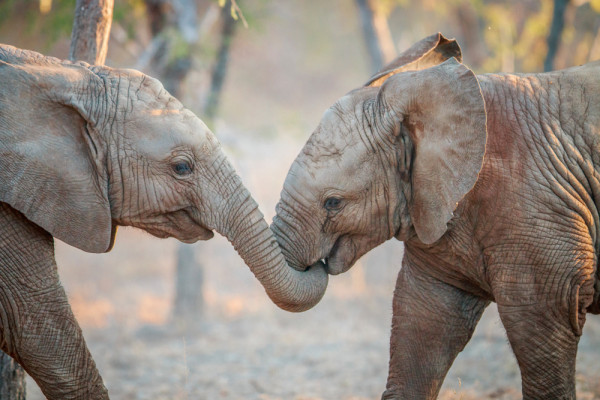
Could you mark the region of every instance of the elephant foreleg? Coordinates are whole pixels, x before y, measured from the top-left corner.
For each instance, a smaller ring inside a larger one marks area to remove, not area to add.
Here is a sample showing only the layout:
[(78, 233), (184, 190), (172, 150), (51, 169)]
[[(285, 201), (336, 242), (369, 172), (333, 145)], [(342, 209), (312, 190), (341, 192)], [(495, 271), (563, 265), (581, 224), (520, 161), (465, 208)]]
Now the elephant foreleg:
[(489, 302), (474, 296), (426, 275), (408, 264), (405, 259), (397, 281), (394, 297), (393, 312), (393, 322), (390, 349), (390, 360), (388, 380), (382, 399), (436, 399), (444, 378), (455, 358), (470, 339), (477, 323)]
[(73, 315), (64, 290), (60, 284), (54, 256), (53, 240), (50, 235), (4, 203), (0, 204), (0, 348), (19, 362), (40, 387), (45, 396), (50, 400), (83, 399), (108, 399), (107, 392), (83, 338), (81, 330)]

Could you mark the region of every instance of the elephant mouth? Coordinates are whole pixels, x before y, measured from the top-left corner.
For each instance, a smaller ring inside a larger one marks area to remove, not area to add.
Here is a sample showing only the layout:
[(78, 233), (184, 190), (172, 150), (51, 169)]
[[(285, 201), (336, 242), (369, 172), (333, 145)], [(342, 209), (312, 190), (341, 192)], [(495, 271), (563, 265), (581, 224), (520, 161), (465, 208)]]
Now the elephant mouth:
[(210, 240), (214, 235), (213, 231), (197, 221), (197, 219), (192, 216), (190, 212), (184, 209), (173, 212), (163, 215), (162, 221), (157, 221), (145, 224), (142, 228), (152, 235), (161, 238), (173, 237), (182, 242), (189, 244), (202, 240)]
[(327, 257), (325, 257), (318, 261), (317, 264), (322, 264), (329, 275), (337, 275), (345, 272), (353, 265), (354, 253), (352, 250), (352, 242), (350, 238), (346, 236), (341, 236), (336, 240)]
[(188, 232), (182, 232), (178, 229), (172, 228), (168, 226), (161, 225), (159, 226), (147, 226), (142, 228), (152, 235), (159, 238), (166, 238), (173, 237), (182, 242), (189, 244), (191, 244), (201, 240), (210, 240), (214, 235), (213, 231), (201, 226), (197, 226)]

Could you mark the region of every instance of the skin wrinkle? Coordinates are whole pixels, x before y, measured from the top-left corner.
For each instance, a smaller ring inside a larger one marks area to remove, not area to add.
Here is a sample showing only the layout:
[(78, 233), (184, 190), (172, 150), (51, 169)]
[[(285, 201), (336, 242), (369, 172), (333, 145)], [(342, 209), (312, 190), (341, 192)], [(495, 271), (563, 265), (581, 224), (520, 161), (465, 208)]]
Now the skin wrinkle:
[(233, 209), (228, 213), (229, 224), (232, 230), (239, 233), (240, 237), (248, 237), (248, 232), (252, 229), (252, 225), (248, 224), (246, 220), (241, 216), (249, 214), (253, 211), (259, 208), (255, 206), (251, 206), (250, 210), (247, 210), (242, 207), (249, 207), (249, 206), (246, 200), (250, 196), (246, 194), (242, 197), (237, 189), (231, 196), (236, 199), (236, 203), (243, 204), (244, 206), (239, 208)]
[[(396, 166), (400, 165), (400, 161), (398, 159), (397, 145), (393, 147), (388, 145), (385, 139), (375, 141), (378, 150), (376, 153), (379, 159), (381, 170), (384, 175), (384, 184), (381, 186), (384, 192), (384, 205), (378, 205), (378, 210), (384, 209), (389, 209), (387, 222), (388, 230), (388, 236), (391, 237), (395, 235), (399, 228), (399, 221), (395, 216), (398, 212), (397, 207), (387, 207), (388, 204), (397, 204), (396, 198), (392, 194), (393, 192), (388, 187), (396, 185), (395, 181), (395, 174), (393, 172), (397, 170)], [(370, 134), (377, 134), (372, 128), (372, 126), (369, 122)], [(364, 119), (368, 119), (369, 115), (365, 115)], [(374, 103), (370, 102), (372, 108)], [(393, 173), (388, 173), (389, 170)]]
[(298, 215), (301, 220), (298, 222), (301, 224), (307, 224), (309, 229), (313, 229), (318, 228), (318, 225), (311, 225), (315, 223), (312, 219), (305, 217), (305, 213), (310, 213), (311, 209), (303, 205), (313, 200), (303, 195), (302, 191), (296, 191), (291, 187), (290, 190), (286, 190), (282, 196), (285, 199), (283, 204), (289, 205), (286, 208), (292, 212), (299, 211)]
[[(131, 210), (144, 210), (151, 209), (152, 207), (150, 199), (146, 199), (146, 192), (147, 194), (150, 187), (154, 193), (154, 198), (157, 203), (159, 199), (156, 194), (156, 190), (153, 182), (149, 181), (150, 174), (148, 164), (140, 160), (131, 166), (131, 171), (135, 181), (137, 184), (137, 191), (135, 194), (136, 202), (136, 206)], [(138, 170), (142, 169), (141, 180)], [(147, 200), (148, 204), (145, 204)]]
[[(290, 257), (293, 254), (302, 254), (302, 249), (307, 249), (309, 244), (304, 237), (293, 237), (287, 233), (297, 229), (302, 229), (301, 222), (297, 222), (295, 218), (291, 218), (293, 212), (293, 208), (287, 206), (287, 202), (286, 197), (282, 195), (282, 199), (277, 206), (277, 216), (274, 220), (275, 231), (278, 232), (278, 240), (281, 239), (280, 244), (284, 255), (292, 267), (299, 266), (298, 263), (301, 264), (309, 265), (321, 258), (320, 256), (310, 254), (315, 250), (312, 250), (309, 254), (310, 259), (306, 259), (303, 264), (301, 260), (295, 260)], [(292, 212), (286, 210), (292, 210)]]
[[(100, 79), (103, 84), (101, 88), (104, 93), (96, 95), (96, 98), (100, 100), (101, 107), (98, 107), (96, 120), (98, 121), (95, 128), (97, 134), (108, 126), (112, 126), (112, 121), (106, 117), (108, 114), (109, 88), (105, 77), (96, 73), (95, 69), (92, 69)], [(106, 177), (111, 176), (110, 151), (110, 146), (104, 146), (106, 150), (104, 150), (105, 154), (103, 154), (103, 162), (101, 167)], [(111, 193), (111, 186), (110, 179), (105, 179), (106, 188), (106, 193)], [(104, 116), (104, 118), (100, 118), (99, 116)]]
[(287, 229), (282, 229), (278, 227), (282, 224), (282, 217), (280, 212), (278, 218), (274, 219), (272, 228), (274, 232), (278, 235), (278, 241), (281, 247), (282, 252), (292, 267), (302, 267), (301, 263), (294, 262), (292, 258), (292, 254), (300, 254), (301, 246), (287, 233), (291, 230)]
[(366, 107), (364, 102), (357, 106), (363, 113), (362, 117), (361, 115), (356, 116), (357, 120), (361, 121), (362, 129), (357, 130), (359, 137), (367, 149), (370, 149), (370, 153), (374, 156), (379, 156), (378, 148), (380, 149), (379, 144), (371, 140), (370, 136), (373, 132), (371, 124), (368, 117), (364, 113), (365, 107)]
[(547, 169), (543, 168), (539, 168), (543, 171), (545, 171)]
[[(581, 210), (579, 212), (586, 221), (589, 227), (594, 219), (585, 217), (591, 217), (588, 211), (592, 210), (594, 215), (598, 215), (592, 199), (587, 195), (590, 191), (583, 187), (580, 182), (589, 182), (585, 175), (580, 173), (578, 177), (575, 177), (570, 168), (565, 167), (563, 160), (560, 160), (564, 154), (569, 154), (578, 161), (582, 159), (581, 155), (576, 151), (570, 139), (571, 135), (556, 135), (555, 130), (544, 129), (544, 132), (549, 141), (553, 141), (554, 136), (561, 143), (562, 147), (559, 151), (554, 151), (551, 147), (545, 146), (538, 149), (539, 152), (546, 148), (553, 153), (548, 155), (550, 160), (554, 161), (552, 166), (559, 171), (561, 177), (565, 182), (560, 185), (567, 190), (572, 190), (570, 197), (576, 197), (569, 208), (577, 207)], [(539, 101), (539, 110), (545, 110)], [(591, 230), (592, 237), (596, 237), (595, 231)], [(585, 203), (585, 206), (578, 207), (577, 204)], [(541, 116), (546, 120), (545, 116)], [(590, 107), (587, 104), (586, 108)], [(585, 199), (587, 196), (587, 202)]]

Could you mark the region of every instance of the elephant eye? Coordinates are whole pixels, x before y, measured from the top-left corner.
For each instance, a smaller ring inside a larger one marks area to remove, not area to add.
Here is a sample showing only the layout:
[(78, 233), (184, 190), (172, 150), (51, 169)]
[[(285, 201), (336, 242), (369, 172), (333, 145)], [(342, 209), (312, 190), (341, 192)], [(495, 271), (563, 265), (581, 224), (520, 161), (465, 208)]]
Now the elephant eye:
[(188, 175), (192, 173), (192, 168), (191, 164), (187, 161), (183, 160), (180, 160), (173, 164), (172, 168), (175, 173), (180, 176), (184, 176)]
[(324, 208), (330, 211), (339, 209), (342, 203), (342, 200), (338, 198), (334, 197), (330, 197), (325, 200), (324, 204)]

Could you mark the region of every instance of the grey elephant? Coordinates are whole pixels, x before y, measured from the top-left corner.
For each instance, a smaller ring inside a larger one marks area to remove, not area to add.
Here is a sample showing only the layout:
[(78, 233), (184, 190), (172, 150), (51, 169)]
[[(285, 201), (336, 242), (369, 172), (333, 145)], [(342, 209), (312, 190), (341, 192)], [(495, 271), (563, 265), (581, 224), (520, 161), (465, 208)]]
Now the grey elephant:
[(458, 43), (437, 33), (418, 42), (364, 85), (341, 98), (327, 112), (288, 171), (272, 228), (290, 265), (299, 270), (316, 265), (325, 266), (331, 275), (347, 271), (361, 255), (392, 237), (404, 242), (405, 250), (394, 294), (389, 370), (384, 399), (434, 399), (454, 359), (466, 345), (486, 306), (494, 300), (521, 371), (524, 399), (575, 399), (575, 363), (577, 348), (587, 314), (600, 312), (597, 260), (600, 243), (600, 62), (544, 74), (475, 74), (462, 63)]
[(325, 270), (313, 269), (306, 274), (288, 267), (274, 238), (256, 204), (224, 155), (216, 138), (202, 122), (165, 91), (158, 81), (134, 70), (113, 69), (63, 61), (1, 44), (0, 49), (0, 236), (0, 348), (14, 358), (36, 381), (47, 399), (108, 399), (108, 394), (83, 338), (58, 277), (54, 254), (53, 236), (87, 252), (105, 252), (111, 250), (118, 225), (138, 227), (158, 237), (174, 237), (186, 242), (209, 239), (215, 230), (228, 238), (262, 284), (273, 301), (284, 310), (301, 311), (318, 302), (328, 284)]

